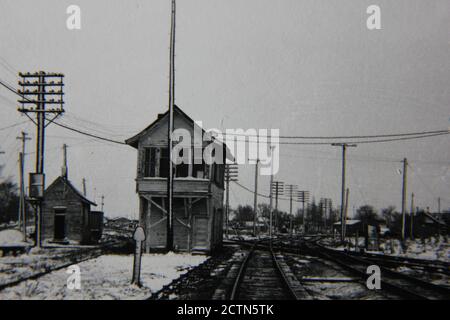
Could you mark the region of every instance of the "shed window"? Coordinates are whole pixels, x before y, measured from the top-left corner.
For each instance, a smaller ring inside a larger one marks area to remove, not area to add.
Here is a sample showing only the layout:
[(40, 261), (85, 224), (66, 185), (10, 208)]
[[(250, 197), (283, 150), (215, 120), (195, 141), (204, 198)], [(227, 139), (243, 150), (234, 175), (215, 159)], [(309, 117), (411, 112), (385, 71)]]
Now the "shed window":
[(168, 172), (169, 164), (169, 155), (168, 148), (160, 148), (159, 171), (159, 177), (162, 177), (167, 178), (168, 176), (169, 170)]
[(203, 152), (202, 148), (195, 148), (194, 146), (193, 159), (193, 174), (192, 172), (193, 177), (202, 179), (206, 177), (205, 170), (205, 163), (204, 161), (202, 152)]
[(155, 177), (156, 169), (156, 156), (157, 148), (151, 147), (146, 147), (148, 148), (144, 148), (144, 176), (147, 177)]
[[(188, 177), (189, 175), (189, 163), (182, 163), (178, 165), (176, 165), (176, 177)], [(189, 148), (184, 148), (179, 151), (179, 155), (180, 157), (184, 157), (184, 154), (185, 152), (190, 153), (190, 152)]]

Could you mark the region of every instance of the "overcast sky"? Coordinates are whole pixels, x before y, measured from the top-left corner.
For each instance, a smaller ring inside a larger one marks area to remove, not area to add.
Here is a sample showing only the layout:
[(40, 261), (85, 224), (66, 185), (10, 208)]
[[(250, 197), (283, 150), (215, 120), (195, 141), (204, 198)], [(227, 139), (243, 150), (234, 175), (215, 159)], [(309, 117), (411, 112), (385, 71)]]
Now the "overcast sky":
[[(307, 0), (177, 0), (176, 103), (194, 119), (202, 121), (205, 128), (279, 128), (281, 135), (358, 135), (444, 129), (450, 126), (450, 2), (446, 0), (371, 0)], [(76, 128), (114, 139), (123, 140), (140, 131), (155, 119), (157, 113), (167, 110), (170, 0), (38, 1), (0, 0), (0, 78), (17, 88), (17, 71), (52, 71), (65, 73), (66, 113), (60, 121)], [(442, 197), (442, 208), (450, 207), (450, 135), (420, 140), (364, 145), (348, 150), (348, 185), (350, 189), (350, 209), (368, 203), (380, 209), (389, 205), (401, 207), (401, 160), (406, 156), (411, 164), (408, 193), (416, 192), (417, 205), (437, 210), (437, 197)], [(86, 177), (89, 197), (99, 202), (101, 194), (105, 195), (105, 211), (108, 216), (137, 216), (138, 197), (135, 193), (136, 151), (131, 147), (102, 142), (50, 125), (47, 130), (46, 161), (47, 186), (60, 172), (63, 142), (68, 144), (69, 177), (80, 189), (82, 177)], [(310, 190), (314, 198), (331, 197), (335, 205), (340, 204), (340, 149), (329, 146), (283, 146), (280, 151), (280, 170), (275, 179), (299, 185), (299, 189)], [(28, 120), (15, 110), (17, 97), (0, 87), (0, 149), (7, 153), (0, 156), (0, 164), (6, 165), (2, 175), (17, 180), (17, 156), (20, 146), (16, 136), (24, 129), (34, 138), (35, 128), (31, 121), (9, 129), (3, 128)], [(367, 30), (367, 7), (373, 3), (381, 7), (381, 30)], [(81, 30), (68, 30), (66, 9), (72, 3), (81, 7)], [(233, 185), (230, 193), (232, 205), (252, 203), (252, 194)], [(240, 182), (253, 189), (254, 165), (240, 166)], [(259, 191), (268, 194), (269, 177), (261, 177)], [(27, 156), (27, 171), (32, 171), (35, 155)], [(35, 140), (28, 144), (28, 151), (35, 152)], [(282, 202), (281, 209), (288, 209), (288, 203)]]

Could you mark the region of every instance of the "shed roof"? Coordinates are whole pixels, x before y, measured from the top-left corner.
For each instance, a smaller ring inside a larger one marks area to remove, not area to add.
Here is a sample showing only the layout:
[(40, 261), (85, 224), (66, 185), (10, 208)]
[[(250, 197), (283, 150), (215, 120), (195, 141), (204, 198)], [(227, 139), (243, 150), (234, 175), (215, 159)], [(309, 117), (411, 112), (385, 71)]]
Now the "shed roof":
[[(138, 145), (139, 139), (152, 129), (157, 126), (160, 122), (164, 121), (168, 116), (169, 110), (162, 114), (158, 114), (158, 117), (148, 126), (146, 128), (130, 138), (125, 140), (125, 143), (137, 149)], [(180, 108), (176, 105), (174, 105), (174, 114), (177, 113), (194, 126), (197, 125), (194, 120), (190, 117)], [(224, 146), (227, 160), (234, 161), (234, 158), (225, 143), (217, 139), (213, 135), (211, 137), (214, 141)], [(201, 127), (202, 133), (203, 134), (207, 132)]]
[(45, 193), (47, 193), (51, 191), (58, 183), (63, 183), (71, 189), (77, 196), (81, 201), (92, 205), (97, 206), (98, 205), (94, 202), (86, 198), (67, 178), (63, 176), (59, 176), (46, 188)]
[[(349, 225), (354, 225), (361, 222), (360, 220), (353, 220), (349, 219), (351, 220), (346, 220), (346, 223), (344, 224)], [(334, 225), (339, 225), (341, 224), (340, 220), (339, 222), (335, 222)]]

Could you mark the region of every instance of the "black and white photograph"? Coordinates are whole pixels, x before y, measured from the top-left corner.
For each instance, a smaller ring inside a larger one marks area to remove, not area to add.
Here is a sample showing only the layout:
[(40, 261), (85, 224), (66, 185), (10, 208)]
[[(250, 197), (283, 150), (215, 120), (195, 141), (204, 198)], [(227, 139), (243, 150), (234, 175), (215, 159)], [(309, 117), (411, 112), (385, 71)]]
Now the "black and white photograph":
[(450, 300), (450, 1), (444, 0), (73, 0), (0, 0), (0, 300), (140, 300), (153, 306), (171, 303), (166, 316), (178, 319), (241, 317), (284, 319), (279, 304), (287, 300), (292, 308), (316, 300), (365, 301)]

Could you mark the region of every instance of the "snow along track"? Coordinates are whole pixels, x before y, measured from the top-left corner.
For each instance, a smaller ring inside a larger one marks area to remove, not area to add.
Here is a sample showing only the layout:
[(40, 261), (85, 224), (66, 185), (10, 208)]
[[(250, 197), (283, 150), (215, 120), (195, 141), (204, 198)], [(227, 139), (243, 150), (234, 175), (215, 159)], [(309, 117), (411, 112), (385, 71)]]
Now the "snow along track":
[[(450, 300), (450, 289), (424, 281), (414, 277), (379, 266), (382, 274), (381, 281), (381, 288), (394, 293), (405, 299), (424, 300)], [(341, 252), (327, 248), (316, 243), (307, 243), (306, 247), (310, 252), (328, 260), (332, 261), (353, 273), (363, 277), (367, 277), (366, 271), (368, 266), (373, 264), (373, 262)]]

